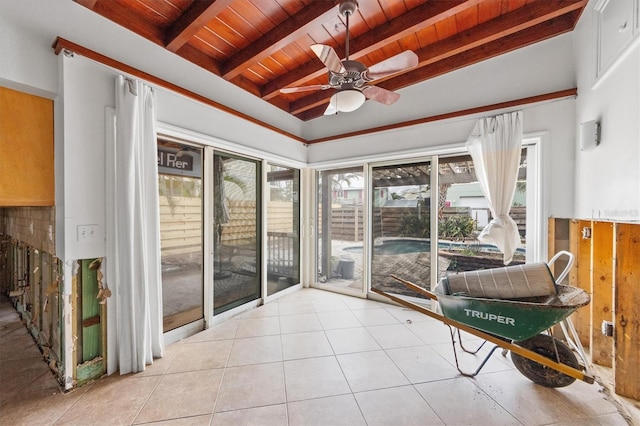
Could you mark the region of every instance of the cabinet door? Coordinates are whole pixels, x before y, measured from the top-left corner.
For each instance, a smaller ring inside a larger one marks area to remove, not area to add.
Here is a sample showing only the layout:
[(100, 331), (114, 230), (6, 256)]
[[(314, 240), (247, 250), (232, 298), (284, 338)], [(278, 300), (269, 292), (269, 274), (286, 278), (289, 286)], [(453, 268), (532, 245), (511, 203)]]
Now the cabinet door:
[(53, 124), (53, 102), (47, 99), (0, 87), (0, 157), (0, 206), (54, 206), (54, 147)]
[(634, 35), (634, 0), (608, 0), (599, 3), (595, 9), (598, 27), (598, 77), (602, 76), (613, 63), (632, 42)]

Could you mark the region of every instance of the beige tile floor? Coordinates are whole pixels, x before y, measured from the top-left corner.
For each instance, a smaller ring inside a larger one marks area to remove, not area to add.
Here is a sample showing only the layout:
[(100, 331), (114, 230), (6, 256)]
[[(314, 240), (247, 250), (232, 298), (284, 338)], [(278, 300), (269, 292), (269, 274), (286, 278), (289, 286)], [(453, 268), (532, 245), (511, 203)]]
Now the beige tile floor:
[[(601, 385), (577, 382), (565, 388), (553, 389), (535, 385), (515, 370), (509, 359), (497, 351), (479, 375), (473, 379), (461, 376), (455, 368), (448, 329), (445, 325), (421, 314), (391, 305), (339, 295), (314, 289), (304, 289), (241, 315), (166, 348), (166, 356), (147, 368), (143, 373), (107, 377), (69, 393), (62, 394), (9, 303), (0, 304), (0, 425), (74, 425), (151, 424), (194, 425), (512, 425), (628, 425)], [(462, 356), (463, 367), (471, 370), (477, 361), (473, 356)]]

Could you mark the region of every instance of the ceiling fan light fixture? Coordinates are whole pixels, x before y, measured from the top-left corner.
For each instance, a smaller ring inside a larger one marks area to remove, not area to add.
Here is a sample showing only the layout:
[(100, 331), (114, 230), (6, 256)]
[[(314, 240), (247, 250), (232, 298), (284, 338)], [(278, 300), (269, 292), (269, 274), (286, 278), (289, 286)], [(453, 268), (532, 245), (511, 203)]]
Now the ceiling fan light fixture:
[(365, 96), (361, 91), (353, 89), (349, 89), (336, 92), (330, 99), (330, 104), (334, 107), (336, 111), (341, 112), (350, 112), (354, 111), (364, 104), (365, 100), (366, 100)]

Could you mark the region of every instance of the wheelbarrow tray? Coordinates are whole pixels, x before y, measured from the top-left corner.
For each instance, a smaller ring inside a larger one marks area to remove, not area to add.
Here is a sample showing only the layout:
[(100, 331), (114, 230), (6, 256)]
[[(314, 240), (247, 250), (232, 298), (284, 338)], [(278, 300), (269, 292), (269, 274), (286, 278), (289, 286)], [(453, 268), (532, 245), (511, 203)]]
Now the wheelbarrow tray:
[(442, 294), (436, 289), (437, 300), (444, 316), (482, 331), (516, 342), (525, 340), (537, 335), (562, 321), (577, 309), (588, 304), (590, 300), (589, 295), (583, 290), (572, 286), (556, 285), (557, 295), (533, 297), (516, 300), (472, 297), (466, 295), (448, 294)]

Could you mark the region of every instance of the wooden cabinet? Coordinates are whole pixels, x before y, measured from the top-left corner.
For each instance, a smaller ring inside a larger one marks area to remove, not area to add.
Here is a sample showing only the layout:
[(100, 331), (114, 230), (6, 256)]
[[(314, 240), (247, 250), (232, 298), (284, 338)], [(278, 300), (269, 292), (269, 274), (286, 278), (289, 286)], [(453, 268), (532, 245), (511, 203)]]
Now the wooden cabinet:
[(54, 146), (53, 101), (0, 86), (0, 207), (19, 206), (54, 206)]

